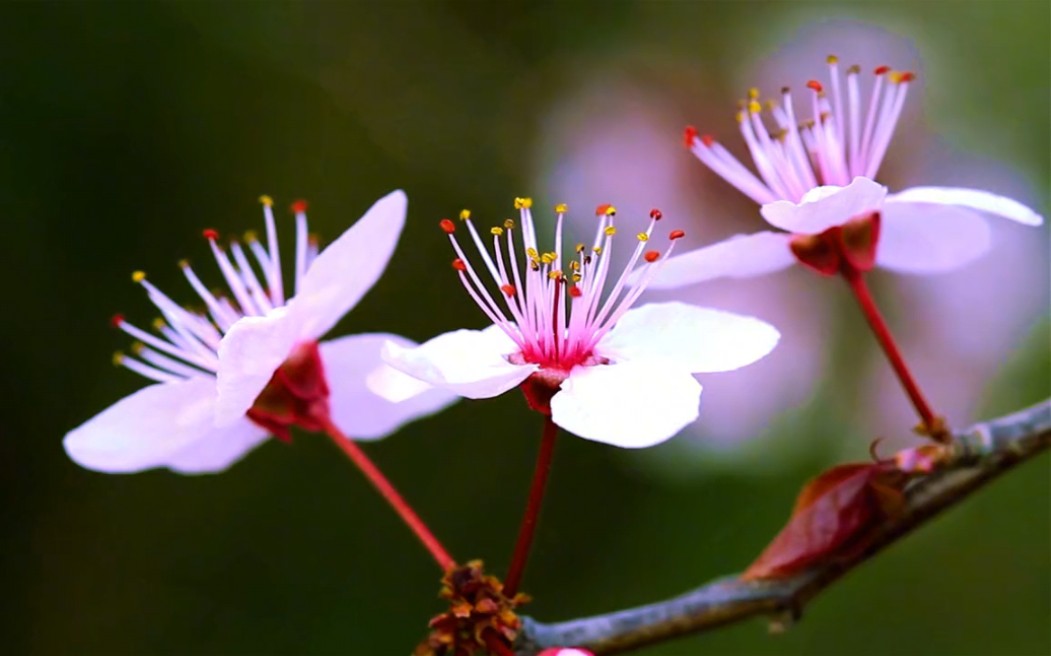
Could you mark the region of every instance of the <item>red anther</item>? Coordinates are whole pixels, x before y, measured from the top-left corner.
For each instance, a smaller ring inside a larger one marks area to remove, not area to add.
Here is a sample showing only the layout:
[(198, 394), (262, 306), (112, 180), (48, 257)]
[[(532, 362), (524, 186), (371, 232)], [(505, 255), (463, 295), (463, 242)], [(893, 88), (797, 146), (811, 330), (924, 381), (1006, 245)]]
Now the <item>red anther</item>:
[(684, 133), (684, 140), (686, 148), (691, 148), (694, 142), (698, 136), (698, 131), (695, 127), (691, 125), (686, 127)]
[(670, 240), (676, 240), (684, 237), (686, 233), (682, 230), (674, 230), (670, 232), (669, 237)]
[(467, 270), (467, 266), (463, 260), (459, 258), (457, 258), (452, 261), (452, 268), (458, 271), (463, 272)]
[(823, 87), (821, 83), (815, 80), (811, 80), (806, 83), (806, 87), (811, 89), (818, 93), (823, 93)]
[(701, 142), (707, 147), (712, 147), (715, 142), (715, 140), (713, 136), (709, 134), (705, 134), (700, 137)]
[(569, 287), (568, 292), (569, 296), (573, 298), (579, 298), (583, 293), (579, 286), (574, 284)]
[(300, 199), (293, 202), (290, 206), (292, 212), (297, 213), (305, 213), (308, 208), (308, 201)]
[(889, 66), (882, 65), (874, 68), (874, 74), (878, 76), (883, 75), (887, 73), (891, 70)]
[(650, 218), (656, 221), (660, 220), (663, 216), (662, 212), (658, 209), (654, 208), (649, 213)]
[(612, 206), (611, 204), (601, 204), (596, 207), (595, 214), (597, 216), (602, 216), (606, 215), (608, 211)]
[(651, 263), (657, 261), (660, 257), (660, 253), (657, 251), (647, 251), (643, 256), (646, 261)]
[(208, 240), (213, 241), (219, 239), (219, 233), (216, 229), (208, 228), (202, 231), (202, 235)]
[(447, 218), (440, 220), (439, 225), (443, 231), (444, 231), (448, 234), (453, 234), (456, 229), (454, 222)]
[(514, 296), (517, 292), (516, 288), (510, 284), (505, 284), (500, 287), (501, 291), (509, 298)]
[(124, 323), (125, 319), (123, 314), (118, 313), (111, 316), (110, 323), (113, 328), (118, 328)]
[(908, 82), (915, 80), (916, 76), (912, 71), (907, 71), (900, 74), (899, 82), (903, 83)]

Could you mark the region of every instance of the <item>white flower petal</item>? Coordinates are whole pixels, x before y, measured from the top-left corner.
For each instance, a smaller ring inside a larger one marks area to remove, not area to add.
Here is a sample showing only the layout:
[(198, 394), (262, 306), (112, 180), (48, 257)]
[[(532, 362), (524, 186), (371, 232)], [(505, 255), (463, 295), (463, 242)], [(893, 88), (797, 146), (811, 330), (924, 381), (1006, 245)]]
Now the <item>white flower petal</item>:
[(223, 428), (212, 428), (208, 436), (194, 442), (184, 449), (174, 454), (167, 460), (166, 465), (174, 471), (184, 474), (218, 473), (227, 469), (254, 448), (269, 438), (269, 432), (245, 418)]
[[(494, 325), (482, 330), (459, 330), (442, 334), (414, 348), (406, 348), (394, 342), (385, 343), (382, 354), (383, 359), (394, 368), (436, 387), (442, 388), (468, 398), (490, 398), (514, 388), (539, 367), (532, 364), (513, 364), (506, 358), (518, 350), (514, 342), (498, 326)], [(384, 396), (383, 390), (376, 389)]]
[(960, 206), (887, 201), (882, 212), (880, 236), (875, 259), (879, 266), (906, 273), (937, 273), (951, 270), (972, 262), (986, 252), (990, 245), (990, 231), (986, 220), (975, 211)]
[(701, 386), (692, 376), (682, 368), (655, 361), (643, 361), (620, 364), (575, 367), (551, 401), (552, 420), (560, 427), (580, 437), (624, 448), (640, 448), (652, 446), (669, 439), (697, 418)]
[(296, 311), (303, 313), (302, 338), (317, 340), (337, 323), (341, 317), (354, 307), (379, 278), (391, 258), (405, 222), (407, 202), (404, 192), (397, 190), (381, 198), (355, 223), (316, 257), (305, 274), (295, 298)]
[(658, 360), (684, 371), (696, 373), (730, 371), (755, 362), (771, 352), (780, 338), (779, 332), (771, 325), (758, 319), (725, 311), (699, 307), (679, 302), (648, 304), (628, 311), (618, 322), (615, 327), (600, 340), (595, 349), (595, 354), (618, 363)]
[[(648, 284), (647, 289), (670, 289), (723, 277), (742, 278), (757, 276), (781, 270), (797, 262), (789, 247), (790, 234), (765, 231), (747, 235), (739, 234), (711, 245), (671, 257), (662, 264), (656, 264), (661, 267)], [(635, 272), (629, 282), (634, 284), (646, 269), (642, 268)]]
[(262, 317), (246, 317), (238, 320), (221, 340), (218, 350), (219, 365), (217, 373), (217, 385), (218, 397), (215, 407), (215, 422), (217, 426), (230, 425), (245, 415), (277, 369), (288, 356), (299, 339), (301, 332), (300, 315), (295, 312), (295, 300), (292, 305), (275, 309)]
[[(436, 412), (460, 398), (444, 390), (429, 388), (399, 402), (391, 402), (379, 396), (366, 386), (366, 377), (379, 368), (391, 370), (389, 366), (382, 362), (380, 355), (384, 342), (389, 342), (403, 348), (413, 348), (415, 343), (403, 337), (387, 333), (372, 333), (345, 337), (320, 343), (320, 352), (330, 390), (330, 410), (333, 421), (346, 434), (355, 440), (383, 438), (398, 429), (401, 425)], [(408, 378), (404, 374), (392, 370), (395, 375)]]
[(83, 467), (109, 473), (128, 473), (167, 465), (175, 455), (200, 441), (223, 438), (224, 431), (215, 429), (212, 419), (215, 394), (215, 379), (201, 376), (183, 381), (150, 385), (124, 398), (67, 434), (63, 445), (71, 459)]
[(774, 226), (795, 234), (818, 234), (831, 227), (839, 225), (870, 212), (880, 209), (887, 194), (887, 188), (868, 178), (858, 176), (846, 187), (823, 186), (808, 190), (799, 203), (783, 200), (765, 204), (759, 209), (763, 217)]
[(965, 207), (993, 214), (1028, 225), (1037, 226), (1043, 224), (1043, 217), (1034, 210), (1015, 200), (985, 191), (966, 188), (924, 186), (909, 188), (887, 197), (887, 202), (916, 203), (927, 203)]

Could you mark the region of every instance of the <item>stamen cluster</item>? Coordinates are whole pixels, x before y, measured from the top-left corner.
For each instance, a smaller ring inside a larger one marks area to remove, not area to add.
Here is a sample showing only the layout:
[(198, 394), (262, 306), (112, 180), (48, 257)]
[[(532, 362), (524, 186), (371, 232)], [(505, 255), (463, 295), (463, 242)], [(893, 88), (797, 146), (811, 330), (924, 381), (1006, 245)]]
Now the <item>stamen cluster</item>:
[[(759, 173), (758, 177), (710, 135), (698, 135), (696, 128), (688, 127), (685, 134), (686, 144), (703, 163), (759, 204), (783, 200), (799, 202), (807, 191), (822, 185), (846, 186), (856, 177), (874, 178), (885, 155), (904, 105), (909, 85), (915, 78), (914, 73), (893, 71), (885, 65), (873, 70), (874, 81), (866, 110), (863, 105), (859, 82), (860, 66), (848, 67), (845, 77), (845, 93), (837, 57), (827, 58), (830, 74), (829, 89), (815, 79), (807, 82), (812, 117), (798, 121), (789, 87), (781, 89), (781, 103), (773, 100), (761, 103), (758, 89), (752, 88), (737, 115), (740, 130)], [(768, 112), (775, 128), (763, 119), (764, 109)]]
[[(612, 244), (618, 228), (614, 225), (616, 210), (612, 205), (600, 205), (595, 212), (599, 220), (592, 245), (577, 243), (570, 254), (563, 250), (563, 223), (568, 207), (564, 204), (555, 205), (556, 223), (553, 250), (543, 252), (539, 247), (529, 198), (516, 198), (514, 204), (520, 215), (520, 224), (509, 218), (500, 226), (491, 228), (492, 254), (487, 249), (467, 209), (459, 214), (499, 294), (491, 294), (482, 278), (471, 264), (456, 237), (457, 226), (451, 219), (443, 219), (439, 225), (448, 235), (457, 257), (452, 264), (466, 290), (486, 315), (508, 335), (520, 349), (514, 361), (565, 371), (579, 364), (591, 364), (592, 350), (640, 296), (654, 272), (652, 265), (670, 254), (675, 241), (685, 235), (681, 230), (670, 232), (668, 248), (663, 252), (646, 249), (661, 213), (658, 209), (651, 210), (649, 226), (635, 235), (637, 244), (626, 266), (606, 294), (606, 284), (611, 275)], [(649, 267), (630, 288), (627, 284), (628, 277), (638, 267)], [(515, 230), (521, 230), (520, 244), (515, 241)], [(522, 248), (521, 266), (516, 247)]]
[[(132, 280), (143, 287), (161, 314), (153, 323), (156, 335), (131, 324), (120, 314), (113, 316), (112, 324), (139, 341), (132, 347), (133, 358), (121, 352), (115, 354), (114, 363), (158, 382), (171, 382), (196, 376), (215, 375), (219, 364), (217, 352), (221, 339), (237, 321), (246, 316), (263, 316), (286, 304), (281, 262), (271, 198), (263, 195), (260, 200), (263, 207), (267, 238), (265, 247), (251, 231), (244, 235), (244, 245), (232, 239), (226, 249), (220, 245), (218, 231), (206, 228), (202, 233), (209, 245), (227, 286), (225, 293), (209, 290), (186, 259), (178, 263), (185, 277), (203, 304), (203, 309), (181, 306), (148, 280), (144, 271), (132, 273)], [(296, 201), (291, 207), (296, 219), (295, 284), (297, 290), (307, 270), (318, 253), (318, 240), (307, 232), (306, 201)]]

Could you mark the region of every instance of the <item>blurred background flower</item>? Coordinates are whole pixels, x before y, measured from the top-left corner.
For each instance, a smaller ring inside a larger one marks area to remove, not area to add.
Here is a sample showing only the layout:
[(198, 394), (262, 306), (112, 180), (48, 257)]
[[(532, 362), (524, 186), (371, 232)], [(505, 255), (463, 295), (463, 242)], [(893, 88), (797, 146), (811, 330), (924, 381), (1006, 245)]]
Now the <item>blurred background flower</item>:
[[(626, 220), (657, 208), (696, 245), (757, 228), (752, 203), (704, 168), (680, 144), (684, 124), (733, 137), (735, 101), (752, 85), (768, 91), (824, 74), (824, 57), (916, 69), (919, 75), (882, 172), (883, 182), (973, 185), (1006, 194), (1047, 212), (1051, 7), (1038, 2), (814, 3), (448, 3), (7, 4), (0, 11), (0, 200), (9, 217), (1, 266), (8, 306), (0, 345), (8, 409), (0, 426), (0, 478), (6, 503), (2, 562), (12, 610), (3, 617), (10, 653), (406, 653), (439, 607), (431, 564), (363, 481), (323, 441), (299, 434), (291, 446), (272, 443), (222, 477), (184, 479), (165, 472), (111, 478), (82, 471), (63, 457), (61, 435), (140, 382), (108, 368), (110, 353), (124, 342), (108, 326), (109, 315), (141, 302), (128, 272), (196, 252), (201, 227), (230, 231), (254, 220), (257, 194), (309, 198), (324, 244), (356, 218), (342, 213), (399, 185), (409, 194), (409, 218), (394, 267), (333, 335), (382, 329), (423, 340), (479, 315), (454, 278), (438, 220), (465, 207), (510, 209), (513, 196), (530, 195), (545, 206), (566, 201), (586, 220), (597, 203), (613, 202)], [(562, 440), (534, 559), (524, 586), (537, 600), (526, 610), (550, 620), (653, 600), (745, 566), (781, 525), (797, 488), (821, 466), (846, 457), (862, 458), (875, 435), (907, 442), (912, 416), (846, 291), (800, 269), (783, 276), (697, 286), (690, 300), (766, 319), (785, 335), (774, 355), (748, 369), (706, 378), (705, 408), (692, 431), (640, 455), (578, 440)], [(1046, 654), (1051, 597), (1051, 504), (1047, 466), (1027, 466), (854, 574), (813, 606), (804, 623), (779, 637), (752, 623), (641, 652), (778, 654), (897, 653), (907, 644), (930, 654)], [(957, 424), (1045, 398), (1051, 388), (1047, 230), (992, 223), (995, 250), (967, 269), (937, 277), (876, 276), (877, 292), (932, 400)], [(369, 449), (456, 557), (484, 556), (495, 572), (506, 567), (541, 427), (523, 401), (464, 402)], [(158, 286), (179, 284), (177, 268), (152, 265)]]

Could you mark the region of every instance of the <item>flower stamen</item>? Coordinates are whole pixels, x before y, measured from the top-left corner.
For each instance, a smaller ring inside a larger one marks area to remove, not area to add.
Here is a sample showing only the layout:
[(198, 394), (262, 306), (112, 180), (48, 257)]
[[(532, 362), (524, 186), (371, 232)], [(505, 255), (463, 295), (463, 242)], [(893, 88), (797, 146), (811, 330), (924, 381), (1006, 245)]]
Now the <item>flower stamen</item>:
[[(221, 339), (237, 321), (246, 316), (262, 316), (285, 303), (275, 225), (272, 209), (273, 201), (267, 196), (261, 196), (269, 249), (262, 247), (254, 233), (245, 233), (244, 240), (263, 275), (258, 276), (246, 250), (238, 241), (232, 240), (226, 249), (219, 244), (220, 233), (211, 227), (202, 231), (225, 281), (229, 297), (208, 289), (186, 259), (178, 262), (183, 275), (202, 303), (207, 314), (179, 305), (150, 281), (142, 270), (133, 272), (132, 281), (142, 287), (162, 315), (154, 323), (155, 334), (132, 325), (119, 314), (112, 319), (112, 325), (140, 342), (132, 350), (134, 357), (123, 354), (114, 362), (150, 379), (162, 382), (181, 380), (203, 375), (214, 375), (218, 368), (218, 347)], [(291, 206), (296, 215), (296, 235), (297, 285), (304, 275), (317, 251), (317, 242), (307, 233), (306, 201), (298, 201)]]

